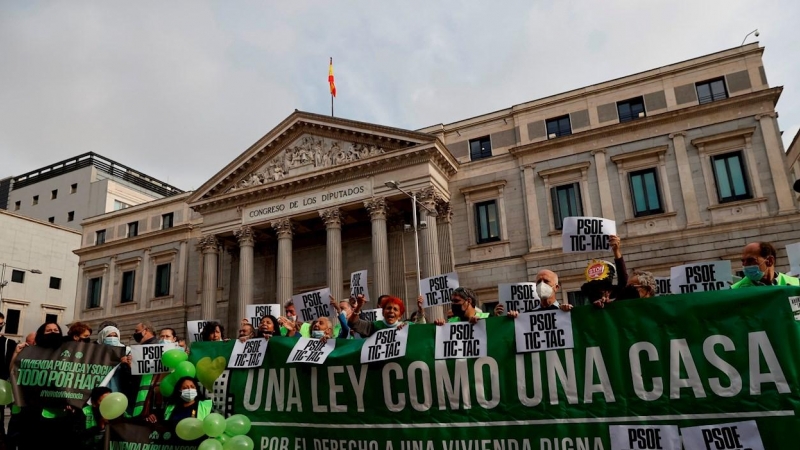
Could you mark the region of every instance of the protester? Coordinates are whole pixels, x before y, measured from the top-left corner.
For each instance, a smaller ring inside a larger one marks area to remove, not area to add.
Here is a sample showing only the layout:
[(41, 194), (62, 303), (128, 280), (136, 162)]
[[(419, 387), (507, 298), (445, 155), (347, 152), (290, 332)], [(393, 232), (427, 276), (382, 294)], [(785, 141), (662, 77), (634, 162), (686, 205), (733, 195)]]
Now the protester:
[(159, 331), (159, 344), (174, 343), (178, 343), (178, 337), (175, 329), (167, 327), (169, 328), (164, 328)]
[[(81, 443), (82, 448), (92, 450), (100, 450), (104, 449), (105, 428), (109, 421), (101, 415), (99, 408), (104, 398), (113, 391), (107, 387), (95, 387), (92, 391), (90, 397), (90, 404), (83, 408), (83, 412), (85, 419), (85, 429), (78, 432), (78, 439)], [(108, 326), (105, 328), (114, 328)]]
[(321, 317), (311, 322), (310, 326), (311, 330), (311, 338), (325, 340), (334, 338), (334, 328), (329, 318), (325, 317)]
[(768, 242), (755, 242), (748, 244), (744, 247), (741, 261), (744, 273), (744, 278), (732, 285), (732, 289), (744, 288), (755, 286), (786, 285), (800, 286), (800, 279), (776, 272), (775, 267), (777, 255), (774, 246)]
[[(5, 380), (9, 380), (11, 367), (11, 362), (14, 355), (17, 342), (4, 336), (0, 336), (0, 351), (2, 351), (2, 360), (0, 360), (0, 379)], [(0, 406), (0, 442), (4, 441), (5, 433), (5, 406)], [(0, 312), (0, 329), (1, 331), (5, 324), (5, 316)]]
[[(122, 391), (128, 399), (128, 407), (126, 413), (132, 417), (146, 416), (149, 414), (150, 402), (155, 384), (156, 377), (150, 374), (140, 375), (128, 375), (131, 363), (131, 356), (127, 355), (122, 358), (123, 363), (118, 370), (123, 370), (122, 378), (127, 382), (122, 386)], [(151, 323), (147, 322), (140, 322), (135, 326), (133, 336), (134, 340), (141, 345), (158, 344), (158, 339), (155, 335), (155, 329)]]
[(248, 319), (243, 319), (238, 332), (238, 339), (243, 342), (256, 337), (256, 333), (254, 327), (246, 320)]
[(336, 316), (338, 320), (340, 329), (337, 334), (337, 338), (342, 339), (348, 339), (352, 337), (352, 334), (349, 326), (348, 321), (353, 312), (349, 299), (346, 301), (344, 300), (337, 303), (334, 297), (330, 296), (331, 306), (336, 312)]
[(383, 300), (380, 304), (382, 311), (383, 319), (378, 321), (372, 322), (360, 319), (360, 313), (365, 301), (364, 296), (359, 296), (356, 307), (348, 320), (348, 324), (351, 329), (363, 337), (368, 337), (377, 331), (388, 328), (402, 328), (405, 324), (402, 320), (405, 310), (405, 306), (402, 300), (396, 297), (390, 296), (381, 296)]
[(285, 315), (278, 318), (279, 323), (281, 326), (281, 335), (285, 336), (289, 336), (289, 328), (285, 324), (290, 321), (293, 325), (291, 327), (294, 331), (293, 335), (297, 333), (304, 337), (310, 337), (310, 323), (299, 321), (297, 316), (296, 307), (291, 299), (284, 304)]
[[(560, 309), (564, 311), (569, 311), (574, 307), (569, 304), (558, 305), (557, 300), (557, 293), (560, 289), (559, 279), (556, 273), (547, 269), (541, 269), (537, 274), (535, 281), (535, 291), (540, 300), (540, 306), (537, 310), (547, 310)], [(501, 301), (494, 309), (494, 314), (498, 316), (504, 314), (504, 307)], [(509, 311), (508, 316), (512, 318), (518, 317), (519, 311)]]
[[(624, 260), (621, 251), (621, 239), (617, 236), (610, 236), (609, 243), (614, 256), (614, 264), (604, 261), (593, 260), (586, 268), (585, 273), (586, 282), (581, 287), (581, 291), (588, 299), (592, 303), (597, 307), (602, 308), (607, 304), (618, 298), (622, 288), (626, 286), (628, 281), (627, 273)], [(616, 275), (617, 279), (616, 285), (613, 281)]]
[(280, 330), (280, 326), (277, 318), (271, 315), (266, 315), (261, 318), (257, 332), (257, 336), (268, 339), (273, 336), (276, 330)]
[(76, 322), (71, 324), (68, 330), (66, 341), (82, 342), (89, 343), (91, 340), (92, 329), (86, 324), (82, 322)]
[(197, 387), (199, 383), (195, 378), (189, 377), (183, 377), (176, 382), (173, 394), (169, 398), (166, 406), (161, 417), (151, 414), (147, 416), (146, 420), (152, 423), (159, 422), (164, 422), (174, 430), (175, 426), (182, 420), (186, 418), (195, 418), (202, 420), (212, 412), (213, 405), (212, 400), (198, 400), (198, 394)]
[(31, 332), (26, 336), (25, 343), (27, 343), (29, 345), (35, 345), (35, 340), (36, 332)]
[(206, 324), (203, 329), (201, 333), (201, 341), (207, 341), (218, 342), (224, 340), (224, 327), (220, 323), (215, 321), (211, 321)]
[[(130, 382), (129, 378), (131, 375), (130, 366), (124, 362), (127, 358), (123, 357), (119, 365), (114, 368), (107, 376), (105, 385), (115, 392), (121, 391), (124, 386), (128, 386)], [(125, 355), (130, 354), (130, 348), (121, 343), (119, 330), (113, 326), (109, 325), (101, 329), (98, 335), (98, 343), (116, 347), (126, 347)]]
[(444, 325), (445, 322), (468, 322), (475, 325), (479, 319), (484, 319), (489, 317), (488, 313), (479, 312), (475, 307), (478, 301), (478, 296), (472, 289), (464, 287), (457, 287), (451, 295), (450, 311), (454, 315), (445, 321), (444, 319), (437, 319), (433, 322), (438, 326)]
[(120, 340), (120, 333), (118, 329), (113, 326), (109, 325), (101, 329), (98, 333), (98, 343), (106, 345), (117, 346), (124, 346)]
[(657, 285), (654, 277), (651, 273), (646, 271), (634, 270), (625, 287), (620, 292), (617, 299), (618, 300), (634, 299), (654, 297), (657, 293)]
[(148, 322), (142, 322), (137, 324), (134, 330), (133, 338), (138, 344), (145, 345), (154, 344), (158, 343), (158, 339), (155, 335), (155, 328)]

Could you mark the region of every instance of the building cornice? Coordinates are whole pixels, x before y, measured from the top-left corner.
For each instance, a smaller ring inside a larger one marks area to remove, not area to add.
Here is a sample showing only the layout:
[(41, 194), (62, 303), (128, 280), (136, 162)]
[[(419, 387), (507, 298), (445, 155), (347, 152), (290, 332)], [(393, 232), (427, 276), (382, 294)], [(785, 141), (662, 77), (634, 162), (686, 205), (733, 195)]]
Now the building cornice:
[[(188, 239), (191, 232), (196, 226), (191, 223), (185, 223), (171, 228), (143, 233), (131, 238), (118, 239), (110, 241), (100, 245), (93, 245), (74, 250), (73, 253), (81, 257), (94, 253), (102, 253), (117, 250), (121, 247), (139, 244), (143, 248), (152, 246), (151, 242), (155, 239), (166, 237), (172, 237), (187, 234), (181, 239)], [(116, 255), (119, 252), (111, 252)]]

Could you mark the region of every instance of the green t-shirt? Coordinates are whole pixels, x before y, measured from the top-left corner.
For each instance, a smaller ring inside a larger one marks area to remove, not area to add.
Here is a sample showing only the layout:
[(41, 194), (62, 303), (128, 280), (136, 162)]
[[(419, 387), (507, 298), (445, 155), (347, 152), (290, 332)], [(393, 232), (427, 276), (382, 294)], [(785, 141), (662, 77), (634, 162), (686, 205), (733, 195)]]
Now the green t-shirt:
[[(790, 286), (800, 286), (800, 279), (793, 277), (781, 273), (777, 273), (776, 282), (774, 285), (783, 286), (789, 285)], [(731, 286), (731, 289), (745, 288), (748, 287), (767, 286), (763, 284), (754, 284), (749, 278), (745, 277), (739, 281)]]
[[(485, 319), (491, 316), (489, 313), (480, 312), (476, 312), (475, 316), (479, 319)], [(451, 323), (460, 322), (461, 320), (458, 316), (454, 316), (447, 320), (448, 323)]]

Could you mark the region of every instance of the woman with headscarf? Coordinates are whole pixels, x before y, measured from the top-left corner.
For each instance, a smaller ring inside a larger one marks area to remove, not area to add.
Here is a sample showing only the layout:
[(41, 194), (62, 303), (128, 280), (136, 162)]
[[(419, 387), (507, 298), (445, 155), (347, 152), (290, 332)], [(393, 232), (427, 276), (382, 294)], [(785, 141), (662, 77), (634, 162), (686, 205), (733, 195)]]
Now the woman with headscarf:
[(405, 310), (404, 302), (399, 298), (391, 296), (385, 296), (382, 300), (380, 304), (382, 311), (383, 319), (373, 322), (365, 321), (360, 318), (360, 313), (365, 301), (363, 297), (359, 298), (355, 308), (349, 318), (348, 323), (351, 329), (365, 338), (373, 334), (377, 331), (388, 328), (396, 328), (401, 329), (405, 324), (402, 320)]
[[(130, 367), (126, 364), (118, 364), (115, 368), (108, 373), (100, 386), (106, 386), (114, 392), (120, 392), (122, 386), (126, 386), (130, 379), (131, 374)], [(120, 342), (120, 331), (114, 325), (108, 325), (99, 331), (97, 340), (99, 344), (107, 345), (117, 347), (126, 347), (125, 355), (129, 355), (131, 349)]]

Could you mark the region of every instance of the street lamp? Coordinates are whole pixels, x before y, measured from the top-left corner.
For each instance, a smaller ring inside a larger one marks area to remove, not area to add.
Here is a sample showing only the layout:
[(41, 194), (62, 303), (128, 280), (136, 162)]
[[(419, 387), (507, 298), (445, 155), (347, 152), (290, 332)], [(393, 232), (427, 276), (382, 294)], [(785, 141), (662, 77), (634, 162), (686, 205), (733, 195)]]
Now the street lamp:
[(3, 288), (9, 283), (5, 279), (5, 273), (7, 267), (18, 270), (25, 271), (35, 274), (42, 274), (42, 271), (38, 269), (26, 269), (13, 266), (9, 265), (5, 263), (0, 264), (2, 268), (0, 271), (0, 305), (2, 305), (3, 297), (2, 292)]
[(748, 37), (752, 34), (755, 34), (755, 37), (759, 37), (760, 33), (759, 33), (758, 29), (756, 29), (752, 31), (745, 36), (742, 42), (742, 44), (740, 44), (740, 46), (744, 44), (747, 38)]
[(421, 295), (421, 291), (420, 287), (421, 281), (420, 261), (419, 250), (418, 236), (417, 215), (417, 210), (416, 206), (418, 205), (422, 207), (427, 211), (432, 212), (428, 207), (418, 202), (416, 198), (416, 193), (408, 193), (400, 187), (398, 182), (392, 180), (385, 183), (385, 186), (391, 189), (396, 189), (412, 199), (412, 206), (414, 238), (415, 248), (417, 276), (417, 281), (418, 295)]

